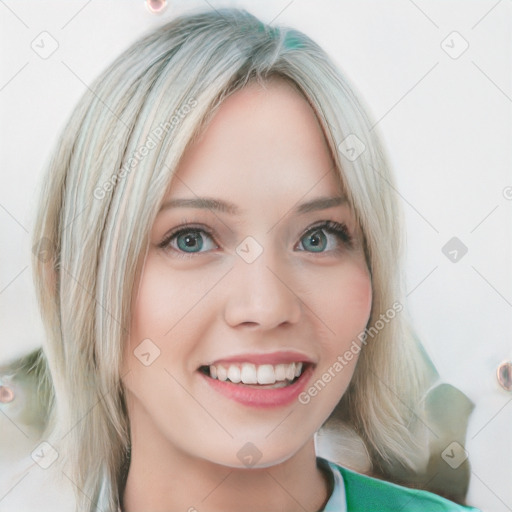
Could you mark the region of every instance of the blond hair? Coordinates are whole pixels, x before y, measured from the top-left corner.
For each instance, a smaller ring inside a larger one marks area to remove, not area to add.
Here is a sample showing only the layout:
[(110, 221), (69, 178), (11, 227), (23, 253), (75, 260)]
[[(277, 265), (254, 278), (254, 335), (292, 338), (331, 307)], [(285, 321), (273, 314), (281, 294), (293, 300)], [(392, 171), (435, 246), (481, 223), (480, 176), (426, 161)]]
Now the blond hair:
[[(97, 79), (78, 104), (64, 130), (45, 177), (34, 235), (43, 250), (33, 260), (35, 281), (46, 334), (43, 363), (53, 384), (51, 415), (45, 435), (71, 467), (70, 477), (77, 487), (78, 510), (94, 510), (97, 505), (115, 511), (123, 482), (123, 466), (128, 461), (129, 426), (120, 374), (121, 360), (132, 308), (131, 299), (147, 246), (150, 228), (185, 148), (203, 128), (225, 98), (254, 80), (264, 83), (274, 77), (284, 78), (301, 92), (318, 116), (342, 184), (364, 234), (366, 256), (372, 280), (373, 302), (369, 326), (373, 326), (384, 312), (403, 297), (400, 264), (402, 240), (401, 216), (393, 194), (393, 180), (375, 130), (353, 87), (317, 44), (297, 30), (266, 25), (244, 10), (226, 9), (183, 15), (132, 45)], [(362, 435), (374, 464), (382, 468), (395, 464), (413, 467), (412, 452), (419, 450), (413, 428), (419, 416), (418, 405), (426, 387), (426, 372), (419, 346), (409, 330), (404, 312), (389, 322), (362, 349), (351, 385), (332, 415), (340, 415)], [(348, 136), (356, 136), (365, 149), (355, 160), (340, 149)]]

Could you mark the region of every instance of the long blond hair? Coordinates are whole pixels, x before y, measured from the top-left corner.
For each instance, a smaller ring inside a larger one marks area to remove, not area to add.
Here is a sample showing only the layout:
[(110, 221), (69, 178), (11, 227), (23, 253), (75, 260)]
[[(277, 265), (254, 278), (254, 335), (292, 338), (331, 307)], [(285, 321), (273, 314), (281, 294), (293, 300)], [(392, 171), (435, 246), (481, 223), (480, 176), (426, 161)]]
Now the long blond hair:
[[(263, 83), (277, 76), (288, 80), (303, 94), (318, 116), (344, 188), (364, 234), (366, 255), (373, 286), (373, 301), (369, 327), (373, 326), (391, 306), (402, 299), (401, 260), (402, 239), (401, 216), (393, 194), (393, 179), (371, 121), (348, 81), (319, 46), (298, 30), (266, 25), (244, 10), (226, 9), (183, 15), (132, 45), (94, 82), (79, 103), (64, 130), (43, 182), (33, 241), (42, 249), (34, 254), (33, 266), (38, 298), (46, 332), (42, 362), (52, 381), (51, 415), (44, 437), (57, 449), (70, 468), (70, 477), (77, 486), (78, 510), (94, 510), (97, 505), (116, 511), (130, 444), (129, 429), (120, 374), (122, 349), (130, 322), (132, 293), (147, 246), (149, 230), (184, 150), (205, 125), (225, 98), (254, 80)], [(425, 369), (419, 346), (409, 330), (404, 312), (388, 322), (364, 344), (351, 385), (332, 415), (342, 415), (363, 437), (374, 464), (381, 467), (391, 464), (413, 466), (411, 455), (419, 447), (412, 428), (418, 419), (418, 405), (425, 389)], [(349, 144), (364, 150), (354, 159)]]

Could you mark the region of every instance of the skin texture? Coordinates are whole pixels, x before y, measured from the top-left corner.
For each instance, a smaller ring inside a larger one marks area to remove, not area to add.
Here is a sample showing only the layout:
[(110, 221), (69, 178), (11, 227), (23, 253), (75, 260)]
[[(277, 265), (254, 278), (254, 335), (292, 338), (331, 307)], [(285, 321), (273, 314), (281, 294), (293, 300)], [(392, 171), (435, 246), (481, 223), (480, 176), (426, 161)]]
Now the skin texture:
[[(372, 291), (359, 228), (347, 203), (304, 213), (295, 213), (296, 205), (320, 197), (342, 196), (328, 147), (313, 110), (300, 94), (283, 80), (274, 80), (263, 86), (254, 83), (233, 94), (223, 103), (200, 138), (189, 147), (173, 179), (163, 204), (178, 198), (210, 197), (236, 204), (239, 214), (189, 207), (166, 207), (159, 212), (150, 234), (150, 245), (135, 295), (130, 337), (126, 345), (124, 377), (132, 440), (132, 458), (123, 499), (125, 512), (191, 510), (214, 512), (277, 510), (284, 512), (300, 510), (317, 511), (324, 505), (331, 491), (324, 473), (317, 467), (313, 437), (335, 407), (348, 386), (357, 361), (357, 355), (307, 404), (299, 403), (263, 409), (240, 404), (210, 388), (198, 371), (199, 366), (232, 355), (298, 351), (316, 364), (308, 387), (321, 377), (349, 347), (366, 325), (370, 314)], [(159, 246), (174, 229), (184, 224), (213, 231), (212, 238), (203, 232), (201, 253), (180, 251), (176, 237), (165, 247)], [(325, 220), (344, 223), (353, 239), (350, 245), (324, 229), (326, 244), (322, 252), (309, 251), (310, 228)], [(144, 366), (132, 353), (144, 339), (150, 339), (161, 352), (150, 366)], [(264, 252), (249, 264), (235, 250), (247, 236), (253, 236)], [(262, 455), (250, 469), (243, 464), (236, 453), (250, 441)]]

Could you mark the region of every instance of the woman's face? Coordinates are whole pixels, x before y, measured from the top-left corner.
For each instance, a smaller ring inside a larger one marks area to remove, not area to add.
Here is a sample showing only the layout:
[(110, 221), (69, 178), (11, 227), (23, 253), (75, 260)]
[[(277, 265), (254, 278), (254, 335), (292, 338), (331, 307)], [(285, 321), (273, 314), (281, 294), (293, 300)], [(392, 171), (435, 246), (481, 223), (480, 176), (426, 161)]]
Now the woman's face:
[(288, 459), (309, 441), (330, 414), (348, 386), (356, 364), (360, 344), (356, 337), (365, 329), (370, 314), (372, 291), (360, 233), (354, 216), (340, 190), (333, 163), (317, 119), (307, 102), (285, 81), (271, 81), (264, 89), (254, 83), (227, 98), (201, 137), (188, 148), (150, 232), (150, 245), (135, 298), (123, 380), (127, 394), (133, 442), (140, 442), (232, 467), (265, 467)]

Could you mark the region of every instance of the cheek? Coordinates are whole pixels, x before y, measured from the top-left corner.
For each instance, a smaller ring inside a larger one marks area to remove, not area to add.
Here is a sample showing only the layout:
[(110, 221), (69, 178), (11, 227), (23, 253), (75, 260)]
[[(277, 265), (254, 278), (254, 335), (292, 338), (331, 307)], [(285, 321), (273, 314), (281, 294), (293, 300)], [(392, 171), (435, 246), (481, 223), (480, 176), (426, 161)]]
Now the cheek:
[(139, 283), (135, 289), (133, 298), (130, 325), (130, 332), (125, 344), (125, 371), (131, 370), (127, 381), (131, 383), (132, 390), (147, 391), (145, 388), (156, 383), (160, 379), (167, 375), (162, 371), (167, 367), (170, 356), (166, 333), (173, 328), (177, 321), (175, 317), (175, 305), (180, 303), (176, 293), (176, 287), (170, 285), (165, 276), (165, 272), (155, 266), (152, 258), (149, 255)]
[(139, 286), (137, 296), (135, 297), (132, 311), (131, 324), (132, 342), (137, 341), (132, 338), (145, 337), (149, 337), (157, 332), (161, 332), (164, 328), (163, 323), (163, 319), (167, 317), (171, 321), (173, 320), (164, 314), (165, 304), (168, 304), (171, 299), (169, 296), (169, 288), (165, 287), (163, 279), (157, 280), (155, 275), (150, 269), (146, 269)]
[(189, 296), (195, 291), (178, 280), (175, 274), (171, 279), (169, 270), (153, 254), (149, 253), (138, 285), (134, 290), (130, 328), (130, 333), (126, 341), (124, 371), (127, 375), (124, 381), (126, 387), (145, 404), (148, 410), (158, 410), (159, 404), (154, 389), (165, 390), (166, 394), (171, 395), (172, 380), (167, 371), (173, 373), (172, 361), (186, 360), (188, 348), (186, 344), (168, 342), (179, 336), (180, 320), (185, 314)]
[[(210, 324), (215, 311), (210, 299), (206, 292), (213, 287), (219, 278), (218, 273), (194, 271), (193, 279), (188, 271), (175, 271), (166, 260), (151, 251), (147, 257), (145, 266), (138, 286), (134, 291), (129, 339), (127, 339), (125, 357), (129, 368), (137, 372), (146, 370), (134, 356), (139, 352), (146, 353), (148, 349), (159, 355), (151, 365), (151, 369), (187, 372), (195, 368), (191, 357), (197, 344)], [(145, 340), (149, 340), (155, 344), (157, 349)], [(145, 345), (139, 345), (144, 341)]]
[(174, 331), (178, 323), (187, 316), (205, 293), (205, 286), (210, 285), (201, 279), (193, 279), (185, 272), (173, 272), (158, 255), (150, 252), (147, 258), (144, 270), (137, 290), (133, 300), (131, 323), (132, 342), (137, 342), (133, 338), (148, 338), (154, 337), (162, 342), (170, 336), (170, 331)]
[(321, 287), (325, 292), (316, 294), (317, 310), (323, 312), (321, 317), (331, 332), (335, 334), (336, 338), (344, 340), (355, 337), (366, 327), (370, 315), (372, 303), (372, 291), (371, 280), (366, 265), (348, 265), (338, 270), (337, 275), (326, 279)]

